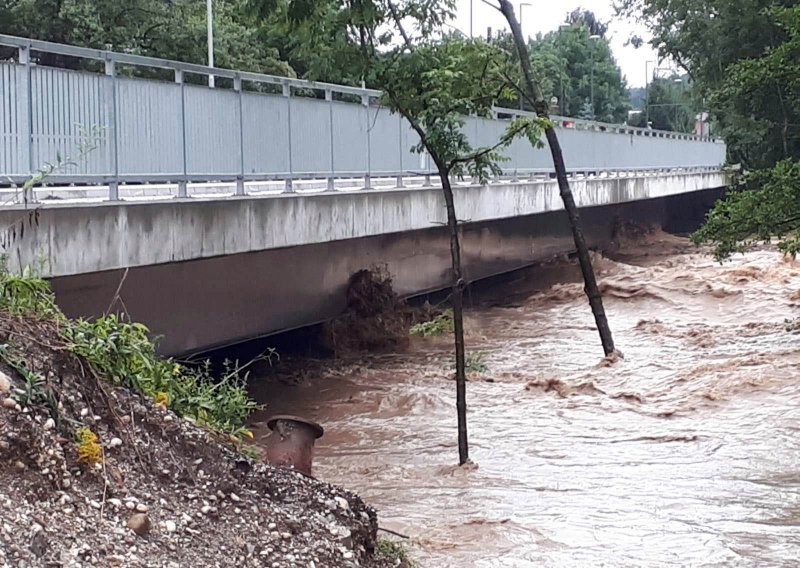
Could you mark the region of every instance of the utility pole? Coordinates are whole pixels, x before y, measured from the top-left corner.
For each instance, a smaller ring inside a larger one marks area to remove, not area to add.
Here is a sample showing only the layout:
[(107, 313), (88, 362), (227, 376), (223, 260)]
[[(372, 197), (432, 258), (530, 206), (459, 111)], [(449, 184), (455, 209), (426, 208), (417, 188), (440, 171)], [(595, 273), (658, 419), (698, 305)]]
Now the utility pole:
[[(208, 54), (208, 67), (212, 69), (214, 68), (214, 49), (213, 26), (213, 17), (212, 0), (206, 0), (207, 6), (207, 32)], [(208, 86), (212, 88), (215, 87), (215, 78), (213, 74), (209, 74), (208, 81)]]

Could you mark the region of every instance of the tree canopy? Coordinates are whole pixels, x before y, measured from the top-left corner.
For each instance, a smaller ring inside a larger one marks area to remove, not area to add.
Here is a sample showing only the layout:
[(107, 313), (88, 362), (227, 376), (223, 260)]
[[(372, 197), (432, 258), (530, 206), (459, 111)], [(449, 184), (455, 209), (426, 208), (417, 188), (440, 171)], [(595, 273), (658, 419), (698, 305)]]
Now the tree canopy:
[(746, 248), (754, 242), (778, 236), (782, 250), (797, 254), (800, 228), (800, 172), (797, 162), (800, 157), (800, 7), (795, 0), (743, 0), (736, 2), (721, 0), (624, 0), (620, 6), (621, 12), (636, 15), (649, 26), (654, 35), (653, 43), (663, 56), (671, 57), (685, 68), (706, 100), (729, 149), (729, 160), (744, 165), (746, 176), (736, 180), (726, 199), (718, 203), (709, 215), (705, 226), (693, 236), (696, 243), (714, 243), (716, 256), (721, 259)]
[(740, 65), (760, 65), (756, 63), (740, 63), (749, 60), (758, 61), (767, 53), (791, 41), (793, 23), (789, 13), (796, 11), (796, 0), (639, 0), (621, 0), (616, 3), (621, 15), (631, 16), (645, 23), (654, 36), (651, 43), (663, 58), (671, 58), (685, 70), (693, 82), (699, 97), (705, 97), (719, 134), (728, 142), (730, 160), (750, 168), (768, 167), (789, 154), (783, 152), (782, 129), (789, 124), (787, 136), (796, 139), (800, 132), (800, 123), (795, 110), (786, 105), (786, 75), (775, 75), (762, 83), (760, 109), (754, 109), (745, 92), (737, 88)]
[[(206, 5), (200, 1), (132, 0), (121, 2), (114, 0), (0, 0), (0, 33), (56, 42), (203, 64), (207, 63)], [(282, 56), (275, 38), (265, 32), (248, 11), (245, 0), (214, 0), (215, 62), (217, 66), (293, 77), (296, 73)], [(77, 65), (74, 60), (44, 56), (44, 63), (69, 67)]]

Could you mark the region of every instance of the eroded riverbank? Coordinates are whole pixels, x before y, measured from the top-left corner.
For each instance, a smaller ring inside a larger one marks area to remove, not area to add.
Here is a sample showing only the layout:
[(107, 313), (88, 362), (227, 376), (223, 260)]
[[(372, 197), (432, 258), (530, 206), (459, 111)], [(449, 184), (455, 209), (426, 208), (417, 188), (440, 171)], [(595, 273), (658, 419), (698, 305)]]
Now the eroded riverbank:
[(574, 266), (557, 263), (520, 272), (493, 288), (475, 293), (467, 316), (468, 350), (483, 352), (488, 371), (473, 377), (468, 386), (471, 453), (479, 468), (467, 471), (453, 467), (457, 457), (454, 400), (449, 339), (415, 339), (406, 352), (335, 361), (291, 360), (256, 386), (258, 396), (270, 406), (255, 419), (257, 436), (267, 434), (258, 421), (274, 411), (301, 414), (326, 425), (326, 436), (319, 441), (315, 472), (319, 478), (352, 488), (378, 509), (382, 526), (413, 536), (415, 558), (426, 567), (627, 566), (797, 566), (800, 552), (800, 336), (786, 320), (798, 316), (800, 262), (787, 260), (771, 249), (752, 252), (721, 266), (675, 237), (657, 234), (596, 262), (612, 327), (625, 359), (607, 367), (599, 362), (602, 353)]

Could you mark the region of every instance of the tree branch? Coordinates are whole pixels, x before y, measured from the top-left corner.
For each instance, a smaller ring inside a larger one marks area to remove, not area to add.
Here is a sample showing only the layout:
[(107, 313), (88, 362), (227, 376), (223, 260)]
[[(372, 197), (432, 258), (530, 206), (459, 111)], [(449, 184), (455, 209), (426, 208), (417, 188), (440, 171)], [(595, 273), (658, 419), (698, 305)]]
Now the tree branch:
[(508, 146), (518, 134), (526, 129), (528, 125), (520, 125), (506, 133), (498, 143), (490, 147), (485, 147), (471, 154), (457, 158), (452, 159), (449, 163), (448, 169), (452, 169), (457, 164), (470, 162), (493, 152), (502, 147)]
[(389, 8), (392, 14), (392, 18), (393, 18), (403, 39), (406, 46), (410, 49), (412, 48), (412, 44), (410, 39), (406, 32), (398, 14), (397, 9), (394, 3), (390, 0), (388, 2)]

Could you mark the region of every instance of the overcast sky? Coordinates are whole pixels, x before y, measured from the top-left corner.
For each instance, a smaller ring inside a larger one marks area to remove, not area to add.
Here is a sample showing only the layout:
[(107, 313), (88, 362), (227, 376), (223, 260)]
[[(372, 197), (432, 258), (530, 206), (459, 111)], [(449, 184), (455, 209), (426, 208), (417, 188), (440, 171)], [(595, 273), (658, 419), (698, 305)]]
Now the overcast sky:
[[(612, 0), (527, 0), (528, 6), (523, 6), (521, 20), (524, 33), (533, 37), (539, 32), (546, 32), (557, 29), (560, 23), (564, 22), (566, 14), (578, 7), (592, 10), (600, 20), (609, 23), (608, 35), (613, 53), (627, 80), (630, 87), (644, 86), (646, 74), (644, 62), (656, 60), (656, 54), (647, 43), (638, 49), (623, 45), (633, 32), (648, 40), (650, 36), (644, 29), (631, 22), (614, 18)], [(457, 0), (457, 14), (454, 25), (468, 36), (470, 32), (470, 6), (473, 5), (473, 31), (475, 35), (485, 35), (489, 25), (493, 30), (506, 29), (505, 20), (501, 14), (479, 0)], [(519, 18), (520, 16), (520, 1), (513, 1)], [(652, 64), (650, 68), (652, 74)]]

